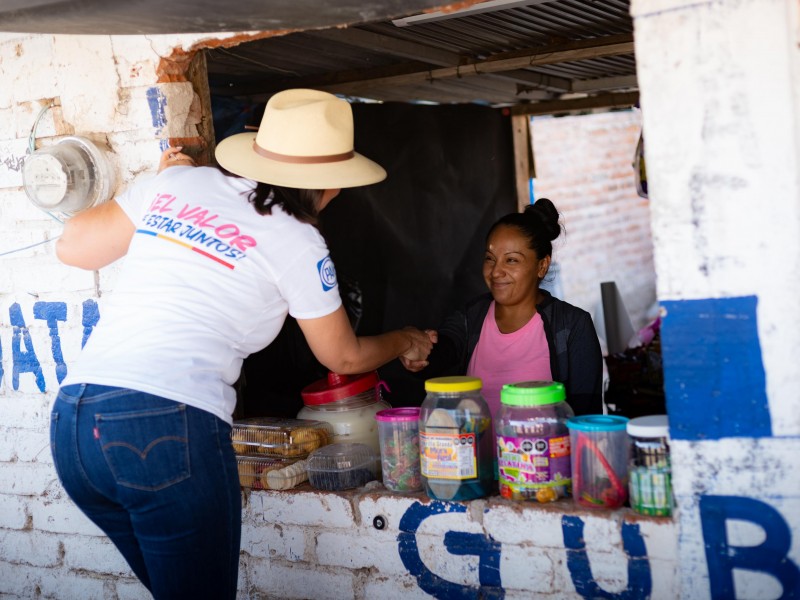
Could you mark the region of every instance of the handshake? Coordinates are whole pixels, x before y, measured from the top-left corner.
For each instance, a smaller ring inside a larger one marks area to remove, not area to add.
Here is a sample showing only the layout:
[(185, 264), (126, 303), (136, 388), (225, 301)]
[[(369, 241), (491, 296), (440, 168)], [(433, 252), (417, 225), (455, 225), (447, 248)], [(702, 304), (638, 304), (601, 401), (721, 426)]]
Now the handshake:
[(434, 330), (422, 330), (412, 327), (407, 327), (402, 330), (409, 335), (410, 347), (399, 358), (404, 367), (411, 372), (417, 372), (429, 365), (427, 359), (434, 345), (438, 340), (438, 333)]

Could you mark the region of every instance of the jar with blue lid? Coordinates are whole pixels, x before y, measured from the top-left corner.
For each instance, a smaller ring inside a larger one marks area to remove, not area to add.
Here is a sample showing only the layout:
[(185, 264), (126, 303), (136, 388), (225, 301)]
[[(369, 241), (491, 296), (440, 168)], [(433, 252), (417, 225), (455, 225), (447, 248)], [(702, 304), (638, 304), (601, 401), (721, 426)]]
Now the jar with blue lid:
[(629, 418), (616, 415), (585, 415), (570, 418), (567, 422), (571, 438), (573, 496), (576, 503), (586, 508), (619, 508), (626, 502), (628, 494), (628, 464), (629, 444), (626, 429)]
[(568, 496), (571, 490), (570, 436), (566, 423), (574, 413), (566, 401), (565, 387), (562, 383), (550, 381), (528, 381), (504, 385), (501, 390), (501, 405), (495, 420), (498, 472), (498, 485), (501, 496), (515, 500), (534, 500), (544, 503)]

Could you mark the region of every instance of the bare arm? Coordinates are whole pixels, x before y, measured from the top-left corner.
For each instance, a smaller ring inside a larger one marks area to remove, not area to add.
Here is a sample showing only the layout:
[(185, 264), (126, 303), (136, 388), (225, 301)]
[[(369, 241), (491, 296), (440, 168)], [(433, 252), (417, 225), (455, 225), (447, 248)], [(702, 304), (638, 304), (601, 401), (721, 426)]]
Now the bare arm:
[[(63, 232), (56, 244), (56, 253), (60, 261), (68, 265), (90, 270), (95, 270), (108, 265), (126, 254), (135, 229), (134, 225), (115, 201), (110, 201), (81, 212), (67, 221)], [(161, 153), (158, 172), (173, 166), (195, 166), (195, 161), (189, 156), (181, 152), (182, 146), (168, 148)]]
[(298, 319), (298, 323), (314, 355), (325, 367), (334, 372), (342, 374), (353, 374), (371, 371), (401, 356), (416, 361), (424, 361), (432, 347), (432, 339), (427, 333), (411, 327), (374, 336), (357, 337), (351, 326), (344, 308), (340, 307), (333, 314), (314, 319)]
[(95, 270), (110, 264), (126, 254), (136, 227), (114, 199), (81, 212), (69, 219), (65, 224), (63, 232), (56, 244), (56, 253), (59, 260), (65, 264), (89, 270)]

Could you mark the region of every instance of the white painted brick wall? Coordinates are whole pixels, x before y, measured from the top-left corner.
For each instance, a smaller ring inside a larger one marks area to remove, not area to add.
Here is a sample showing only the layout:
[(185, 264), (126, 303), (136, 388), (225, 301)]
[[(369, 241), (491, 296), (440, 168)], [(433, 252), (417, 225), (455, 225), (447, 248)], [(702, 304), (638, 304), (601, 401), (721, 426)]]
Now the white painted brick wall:
[(55, 536), (39, 532), (5, 530), (0, 532), (0, 548), (3, 548), (3, 560), (22, 566), (47, 567), (53, 567), (60, 564), (62, 556), (62, 546), (59, 539)]
[(331, 528), (351, 528), (354, 523), (353, 508), (346, 498), (339, 496), (321, 493), (311, 493), (301, 495), (289, 494), (285, 496), (285, 502), (276, 502), (274, 498), (268, 498), (262, 495), (250, 496), (250, 510), (257, 514), (261, 515), (264, 521), (294, 525), (313, 526), (323, 526)]
[(63, 566), (70, 570), (92, 572), (104, 575), (123, 576), (130, 576), (130, 567), (108, 538), (104, 536), (84, 536), (75, 535), (71, 536), (58, 536), (62, 539), (63, 549)]

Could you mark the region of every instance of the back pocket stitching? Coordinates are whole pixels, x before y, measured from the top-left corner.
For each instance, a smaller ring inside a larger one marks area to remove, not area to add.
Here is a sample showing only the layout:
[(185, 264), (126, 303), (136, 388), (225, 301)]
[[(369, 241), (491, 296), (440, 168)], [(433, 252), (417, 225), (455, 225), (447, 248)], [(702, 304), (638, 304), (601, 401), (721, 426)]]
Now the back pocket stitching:
[[(185, 480), (191, 475), (187, 436), (166, 435), (153, 440), (141, 451), (135, 446), (127, 442), (112, 441), (101, 445), (101, 449), (111, 472), (117, 484), (121, 486), (144, 491), (158, 491)], [(172, 477), (155, 485), (146, 485), (127, 480), (120, 472), (118, 461), (114, 459), (109, 450), (115, 447), (126, 447), (142, 459), (146, 459), (150, 451), (156, 446), (164, 441), (175, 441), (183, 444), (182, 452), (179, 450), (179, 458), (183, 459), (183, 468), (179, 469)], [(111, 423), (127, 419), (137, 419), (149, 417), (159, 417), (173, 415), (180, 417), (179, 427), (187, 432), (186, 413), (184, 404), (173, 407), (123, 413), (116, 413), (111, 415), (95, 414), (95, 424), (99, 427), (102, 422)]]

